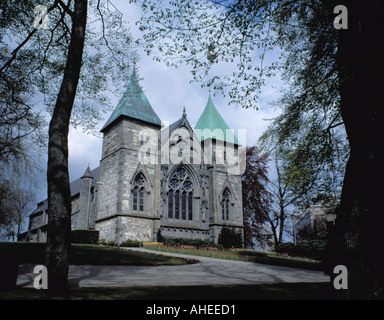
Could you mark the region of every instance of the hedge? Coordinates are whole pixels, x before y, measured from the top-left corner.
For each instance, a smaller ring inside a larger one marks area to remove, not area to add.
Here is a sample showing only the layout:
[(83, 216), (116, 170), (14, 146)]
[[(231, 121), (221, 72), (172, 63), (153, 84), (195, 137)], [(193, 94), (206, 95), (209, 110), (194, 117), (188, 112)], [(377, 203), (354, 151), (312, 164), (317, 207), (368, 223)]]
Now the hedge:
[(173, 238), (163, 237), (159, 229), (157, 237), (157, 241), (161, 242), (167, 245), (185, 245), (197, 247), (215, 247), (220, 249), (225, 248), (242, 248), (243, 244), (242, 241), (241, 232), (239, 232), (230, 228), (223, 227), (219, 235), (218, 244), (214, 244), (214, 242), (209, 240), (197, 239), (177, 238)]
[(283, 243), (277, 244), (275, 247), (275, 251), (279, 253), (285, 253), (291, 256), (297, 256), (310, 258), (321, 261), (323, 259), (325, 248), (327, 244), (327, 240), (309, 240), (307, 241), (303, 241), (296, 244), (292, 243), (293, 242)]
[(124, 241), (118, 245), (121, 247), (142, 247), (142, 242), (138, 240), (126, 240)]
[(72, 230), (71, 233), (71, 243), (91, 244), (97, 244), (99, 239), (99, 231), (97, 230)]
[(209, 247), (214, 246), (213, 242), (209, 241), (210, 240), (194, 239), (178, 238), (174, 238), (162, 237), (162, 240), (163, 244), (172, 245), (185, 245), (197, 247)]

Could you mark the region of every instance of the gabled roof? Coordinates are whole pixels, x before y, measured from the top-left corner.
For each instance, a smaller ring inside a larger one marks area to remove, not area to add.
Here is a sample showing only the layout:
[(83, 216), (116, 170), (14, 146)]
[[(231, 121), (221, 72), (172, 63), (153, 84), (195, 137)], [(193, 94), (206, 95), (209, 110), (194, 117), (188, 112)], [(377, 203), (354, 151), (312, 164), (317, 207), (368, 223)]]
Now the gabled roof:
[(193, 133), (193, 129), (188, 121), (185, 106), (183, 109), (183, 113), (181, 118), (177, 120), (173, 123), (166, 127), (161, 130), (161, 145), (168, 139), (169, 139), (173, 131), (179, 128), (180, 127), (185, 127)]
[(198, 121), (195, 126), (194, 130), (197, 137), (202, 141), (209, 138), (223, 141), (239, 145), (238, 139), (237, 138), (222, 117), (212, 102), (211, 95), (209, 95), (208, 101), (206, 106)]
[(120, 100), (112, 114), (101, 130), (101, 132), (105, 131), (108, 126), (109, 126), (121, 117), (128, 117), (140, 120), (149, 123), (156, 125), (161, 126), (161, 121), (156, 113), (147, 99), (138, 82), (137, 76), (135, 70), (134, 70), (131, 76), (130, 82), (123, 96)]
[[(78, 194), (80, 193), (81, 181), (84, 176), (83, 174), (83, 177), (77, 179), (70, 183), (71, 193), (71, 197), (73, 197)], [(90, 176), (94, 179), (93, 182), (92, 186), (98, 181), (99, 177), (99, 175), (100, 167), (98, 167), (90, 171)]]
[[(77, 196), (80, 193), (81, 181), (85, 174), (84, 173), (83, 177), (77, 179), (70, 183), (71, 197)], [(88, 165), (88, 169), (84, 172), (88, 174), (94, 179), (91, 186), (93, 187), (98, 180), (99, 179), (100, 167), (98, 167), (92, 170), (90, 170)], [(31, 215), (48, 209), (48, 199), (46, 199), (38, 203), (38, 207), (32, 212), (29, 214)]]

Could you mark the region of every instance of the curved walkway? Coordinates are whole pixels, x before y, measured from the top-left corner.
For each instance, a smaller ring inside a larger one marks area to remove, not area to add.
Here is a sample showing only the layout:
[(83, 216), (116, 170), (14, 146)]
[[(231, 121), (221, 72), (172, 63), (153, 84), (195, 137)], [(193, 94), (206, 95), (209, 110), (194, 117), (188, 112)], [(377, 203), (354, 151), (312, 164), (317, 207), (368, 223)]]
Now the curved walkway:
[[(71, 286), (89, 287), (110, 286), (161, 285), (168, 286), (195, 285), (210, 285), (247, 284), (309, 282), (329, 282), (330, 278), (320, 271), (316, 271), (276, 266), (260, 264), (248, 262), (202, 257), (194, 257), (201, 262), (195, 264), (175, 266), (104, 266), (82, 265), (71, 265), (69, 269), (69, 282)], [(19, 273), (17, 285), (24, 286), (32, 286), (34, 277), (36, 276), (33, 272), (33, 265), (24, 265), (19, 267)], [(154, 253), (154, 251), (141, 248), (130, 248), (130, 250), (144, 251)], [(165, 254), (191, 258), (191, 256), (179, 254), (163, 253)]]

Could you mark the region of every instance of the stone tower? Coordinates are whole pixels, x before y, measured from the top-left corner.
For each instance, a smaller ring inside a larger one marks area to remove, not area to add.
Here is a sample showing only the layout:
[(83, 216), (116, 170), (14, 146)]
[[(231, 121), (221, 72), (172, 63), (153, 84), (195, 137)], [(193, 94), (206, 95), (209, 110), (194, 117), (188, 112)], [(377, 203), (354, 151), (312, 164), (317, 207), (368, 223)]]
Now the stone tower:
[(90, 226), (90, 222), (91, 200), (91, 190), (93, 183), (94, 178), (89, 167), (89, 165), (81, 178), (80, 188), (79, 203), (79, 208), (80, 212), (77, 221), (78, 226), (74, 226), (74, 229), (87, 230)]
[(220, 232), (223, 227), (228, 227), (238, 231), (243, 235), (242, 189), (239, 150), (239, 141), (220, 114), (213, 103), (210, 94), (204, 110), (195, 126), (194, 131), (202, 146), (203, 152), (205, 157), (204, 162), (208, 180), (208, 211), (210, 235), (213, 242), (217, 243)]
[(160, 194), (160, 168), (158, 156), (161, 121), (153, 109), (139, 85), (135, 70), (132, 75), (127, 89), (110, 117), (101, 130), (103, 134), (103, 146), (98, 187), (96, 229), (100, 231), (100, 239), (120, 243), (128, 239), (135, 239), (145, 241), (154, 241), (160, 225), (160, 214), (158, 206)]

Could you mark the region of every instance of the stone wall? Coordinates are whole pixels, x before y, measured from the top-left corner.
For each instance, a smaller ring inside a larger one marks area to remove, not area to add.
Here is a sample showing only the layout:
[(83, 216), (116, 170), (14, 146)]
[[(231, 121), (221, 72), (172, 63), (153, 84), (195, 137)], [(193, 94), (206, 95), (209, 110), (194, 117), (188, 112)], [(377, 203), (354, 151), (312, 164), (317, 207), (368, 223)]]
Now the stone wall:
[(170, 225), (166, 226), (161, 226), (160, 231), (161, 229), (161, 235), (167, 238), (180, 238), (198, 240), (196, 239), (203, 240), (211, 240), (210, 235), (210, 230), (208, 229), (202, 229), (192, 228), (191, 226), (179, 227), (168, 226)]
[[(160, 218), (159, 206), (160, 182), (160, 165), (156, 163), (150, 163), (140, 162), (142, 156), (147, 156), (141, 152), (146, 149), (148, 138), (148, 133), (154, 134), (155, 146), (158, 147), (159, 133), (158, 127), (133, 119), (123, 118), (104, 133), (103, 152), (100, 164), (100, 175), (97, 194), (97, 212), (96, 227), (100, 232), (100, 239), (111, 240), (119, 242), (129, 239), (152, 241), (155, 227), (153, 221), (156, 217)], [(132, 187), (135, 177), (138, 173), (142, 174), (146, 180), (145, 187), (145, 194), (146, 200), (144, 211), (139, 214), (133, 210), (132, 201)], [(109, 217), (114, 219), (104, 220)], [(105, 227), (107, 231), (101, 230)]]
[(147, 219), (135, 217), (125, 216), (119, 216), (119, 224), (117, 242), (120, 243), (126, 240), (154, 241), (153, 234), (153, 219)]
[(116, 241), (117, 218), (118, 217), (113, 217), (115, 218), (106, 219), (101, 221), (98, 221), (95, 227), (99, 232), (99, 240), (112, 241)]

